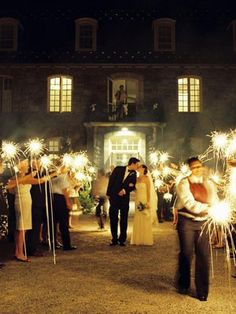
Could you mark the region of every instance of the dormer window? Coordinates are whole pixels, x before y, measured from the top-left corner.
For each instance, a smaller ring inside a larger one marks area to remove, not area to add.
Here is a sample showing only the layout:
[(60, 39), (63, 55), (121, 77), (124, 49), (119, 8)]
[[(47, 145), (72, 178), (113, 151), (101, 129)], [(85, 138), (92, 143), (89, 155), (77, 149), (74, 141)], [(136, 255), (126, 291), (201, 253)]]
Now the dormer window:
[(80, 18), (75, 21), (76, 26), (75, 39), (75, 50), (78, 51), (95, 51), (97, 48), (97, 30), (98, 24), (96, 20), (91, 18)]
[(18, 47), (18, 31), (19, 21), (13, 18), (1, 18), (0, 21), (0, 51), (16, 51)]
[(157, 51), (175, 51), (175, 20), (168, 18), (160, 18), (162, 19), (158, 19), (154, 20), (153, 24), (154, 30), (154, 50)]

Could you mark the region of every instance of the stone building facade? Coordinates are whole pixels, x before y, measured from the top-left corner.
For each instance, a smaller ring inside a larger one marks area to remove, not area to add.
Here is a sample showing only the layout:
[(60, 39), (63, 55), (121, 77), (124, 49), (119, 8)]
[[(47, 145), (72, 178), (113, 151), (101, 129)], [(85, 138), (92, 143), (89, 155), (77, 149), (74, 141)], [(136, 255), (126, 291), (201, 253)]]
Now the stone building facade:
[[(236, 65), (235, 60), (236, 24), (233, 10), (218, 11), (212, 7), (210, 11), (204, 7), (182, 11), (177, 6), (169, 10), (154, 9), (146, 10), (82, 10), (78, 8), (50, 11), (43, 9), (31, 12), (9, 9), (0, 11), (0, 103), (1, 107), (0, 126), (0, 136), (2, 140), (8, 139), (18, 141), (36, 137), (45, 139), (51, 153), (61, 153), (67, 151), (87, 150), (92, 161), (99, 167), (109, 168), (112, 164), (123, 164), (132, 155), (140, 157), (144, 162), (148, 162), (148, 154), (155, 149), (167, 151), (176, 160), (182, 160), (189, 155), (198, 154), (205, 150), (209, 143), (209, 139), (206, 135), (215, 130), (235, 129), (236, 97)], [(120, 85), (124, 85), (127, 95), (122, 118), (117, 115), (115, 94)]]

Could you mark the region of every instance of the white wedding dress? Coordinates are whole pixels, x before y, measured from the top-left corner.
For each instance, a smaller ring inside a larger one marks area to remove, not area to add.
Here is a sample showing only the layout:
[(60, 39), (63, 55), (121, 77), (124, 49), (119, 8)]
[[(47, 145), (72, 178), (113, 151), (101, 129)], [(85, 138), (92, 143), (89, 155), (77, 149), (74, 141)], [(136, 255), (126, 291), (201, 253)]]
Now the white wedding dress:
[(152, 221), (152, 216), (151, 209), (147, 208), (141, 211), (137, 208), (140, 202), (146, 205), (147, 201), (147, 197), (146, 184), (142, 182), (138, 182), (140, 183), (136, 183), (135, 202), (135, 211), (133, 225), (133, 230), (131, 236), (131, 244), (136, 245), (153, 245)]

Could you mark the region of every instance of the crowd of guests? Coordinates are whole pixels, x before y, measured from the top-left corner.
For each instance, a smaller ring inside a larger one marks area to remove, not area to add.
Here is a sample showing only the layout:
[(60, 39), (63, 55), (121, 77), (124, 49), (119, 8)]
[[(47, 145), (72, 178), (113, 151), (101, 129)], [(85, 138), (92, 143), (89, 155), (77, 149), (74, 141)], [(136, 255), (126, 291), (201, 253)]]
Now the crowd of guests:
[[(155, 218), (153, 220), (153, 211), (160, 222), (173, 220), (179, 237), (180, 249), (178, 267), (178, 277), (177, 286), (180, 294), (187, 294), (190, 288), (191, 276), (191, 260), (195, 251), (195, 280), (197, 296), (200, 301), (206, 301), (208, 296), (209, 284), (209, 230), (204, 227), (208, 217), (208, 210), (218, 199), (220, 188), (216, 183), (210, 180), (202, 163), (196, 156), (187, 160), (190, 171), (189, 175), (181, 179), (176, 187), (174, 180), (167, 180), (156, 192), (154, 188), (151, 176), (146, 165), (142, 165), (137, 158), (131, 157), (127, 166), (117, 166), (107, 175), (101, 168), (92, 184), (91, 193), (96, 205), (95, 213), (99, 230), (106, 230), (106, 222), (109, 210), (111, 236), (112, 236), (111, 246), (119, 245), (124, 247), (127, 237), (128, 216), (130, 197), (130, 192), (135, 191), (135, 210), (133, 226), (131, 237), (131, 245), (153, 245), (152, 225)], [(78, 194), (81, 187), (71, 171), (65, 166), (58, 166), (56, 171), (46, 173), (38, 160), (34, 160), (30, 163), (26, 158), (17, 164), (15, 174), (1, 180), (7, 191), (8, 229), (8, 238), (14, 240), (15, 248), (14, 257), (16, 261), (25, 262), (30, 262), (29, 256), (42, 256), (41, 244), (47, 245), (52, 249), (61, 248), (66, 252), (77, 248), (71, 244), (69, 228), (73, 226), (70, 219), (70, 212), (79, 207), (79, 201)], [(214, 248), (221, 248), (225, 246), (220, 228), (215, 228), (212, 232), (212, 244)], [(232, 229), (233, 242), (229, 241), (232, 245), (232, 257), (235, 257), (235, 231)], [(229, 161), (229, 166), (236, 167), (236, 161)], [(3, 164), (0, 162), (0, 172), (4, 173)], [(4, 197), (1, 193), (1, 207), (4, 203)], [(60, 232), (61, 243), (57, 240)], [(118, 222), (120, 226), (120, 234), (118, 234)], [(5, 265), (0, 262), (0, 269)]]
[[(14, 176), (10, 173), (6, 174), (1, 163), (2, 180), (7, 190), (7, 196), (5, 200), (8, 204), (8, 239), (15, 242), (15, 250), (14, 257), (16, 261), (25, 262), (30, 262), (29, 256), (43, 256), (43, 252), (40, 245), (48, 245), (52, 250), (60, 247), (65, 251), (73, 250), (77, 248), (71, 244), (69, 229), (69, 215), (74, 206), (73, 199), (79, 199), (75, 197), (76, 191), (78, 197), (78, 183), (74, 178), (73, 174), (66, 166), (58, 166), (57, 170), (47, 174), (38, 160), (33, 160), (30, 164), (28, 159), (17, 162), (16, 169)], [(60, 234), (61, 244), (58, 239), (58, 234)]]

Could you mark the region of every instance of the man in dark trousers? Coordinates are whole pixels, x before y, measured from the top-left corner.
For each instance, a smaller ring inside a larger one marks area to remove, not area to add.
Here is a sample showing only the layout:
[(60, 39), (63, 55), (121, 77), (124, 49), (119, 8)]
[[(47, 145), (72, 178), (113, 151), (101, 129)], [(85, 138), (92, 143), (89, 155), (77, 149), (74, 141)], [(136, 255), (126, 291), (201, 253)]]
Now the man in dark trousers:
[(71, 200), (69, 196), (70, 183), (68, 179), (68, 170), (64, 165), (59, 169), (60, 173), (57, 177), (52, 179), (53, 204), (54, 234), (54, 239), (56, 239), (56, 223), (59, 223), (59, 228), (61, 235), (63, 247), (63, 250), (67, 251), (76, 249), (77, 247), (71, 245), (71, 242), (69, 230), (69, 212), (72, 208), (72, 204)]
[[(127, 236), (127, 232), (128, 216), (129, 206), (130, 192), (134, 190), (137, 178), (136, 171), (139, 165), (140, 160), (134, 157), (130, 158), (127, 166), (117, 166), (112, 172), (109, 181), (107, 191), (107, 196), (109, 197), (110, 205), (109, 213), (110, 217), (110, 226), (112, 237), (110, 245), (113, 246), (119, 244), (124, 247)], [(120, 234), (118, 238), (118, 216), (120, 212)]]
[(179, 238), (180, 246), (178, 273), (178, 289), (180, 294), (187, 294), (191, 283), (191, 262), (195, 252), (195, 281), (197, 297), (201, 301), (206, 301), (208, 296), (209, 284), (209, 237), (207, 233), (208, 228), (205, 225), (208, 215), (208, 211), (211, 205), (218, 199), (216, 186), (209, 178), (205, 176), (202, 163), (197, 157), (190, 157), (187, 162), (191, 171), (191, 175), (182, 179), (177, 186), (177, 199), (175, 206), (178, 210), (178, 218), (177, 229)]
[[(48, 189), (48, 183), (44, 183), (32, 185), (31, 189), (32, 207), (32, 229), (27, 232), (26, 238), (27, 254), (30, 256), (34, 256), (38, 257), (43, 256), (43, 252), (39, 249), (40, 239), (40, 232), (41, 224), (43, 223), (43, 219), (46, 215), (46, 202), (47, 200), (45, 196), (45, 185)], [(32, 171), (38, 171), (34, 178), (38, 179), (43, 177), (46, 175), (46, 171), (41, 167), (41, 162), (36, 159), (32, 161)]]

